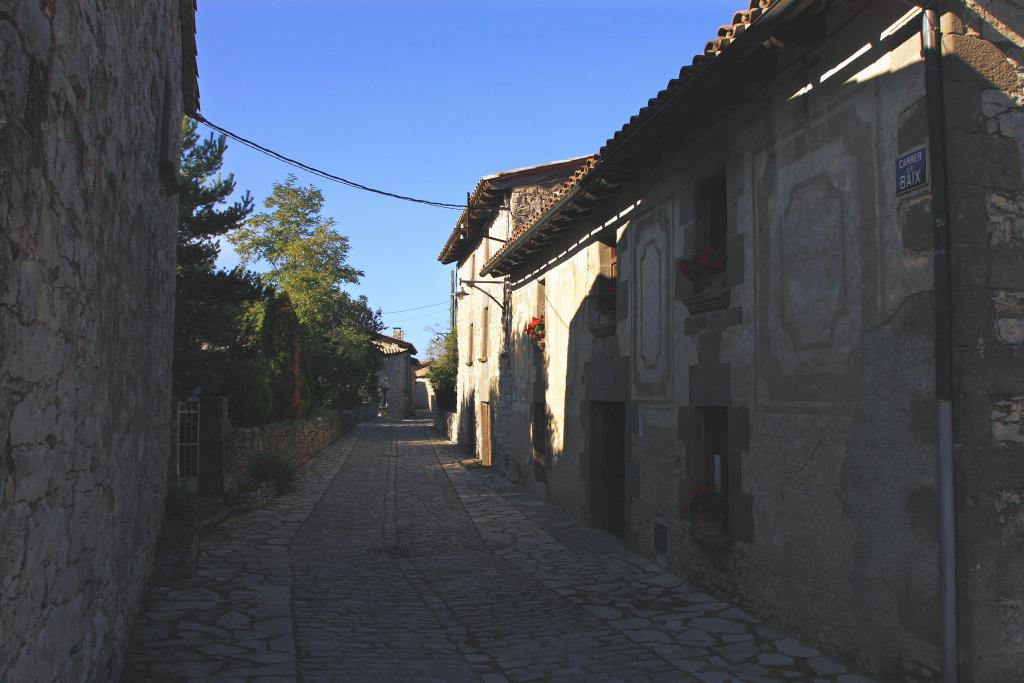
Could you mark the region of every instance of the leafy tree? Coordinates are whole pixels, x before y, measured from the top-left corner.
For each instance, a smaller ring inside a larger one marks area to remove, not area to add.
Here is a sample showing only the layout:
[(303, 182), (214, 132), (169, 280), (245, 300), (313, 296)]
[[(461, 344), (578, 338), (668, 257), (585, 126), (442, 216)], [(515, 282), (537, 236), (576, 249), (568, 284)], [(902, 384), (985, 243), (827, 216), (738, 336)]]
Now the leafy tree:
[(324, 199), (319, 188), (298, 186), (296, 177), (289, 175), (284, 183), (275, 183), (272, 193), (264, 202), (266, 212), (255, 215), (240, 229), (228, 237), (245, 264), (264, 262), (270, 267), (262, 276), (265, 284), (288, 294), (303, 330), (304, 368), (314, 400), (317, 404), (345, 407), (358, 403), (378, 373), (379, 361), (370, 344), (371, 336), (383, 329), (379, 311), (372, 311), (365, 297), (354, 298), (342, 289), (344, 285), (358, 283), (363, 274), (348, 263), (349, 239), (335, 230), (336, 222), (322, 215)]
[(342, 284), (357, 284), (363, 273), (348, 265), (349, 239), (335, 231), (336, 221), (321, 215), (324, 199), (321, 191), (313, 186), (300, 187), (294, 175), (289, 175), (284, 183), (274, 183), (272, 194), (263, 203), (268, 212), (255, 215), (241, 228), (227, 237), (241, 257), (243, 267), (260, 260), (270, 266), (263, 276), (264, 282), (280, 290), (288, 291), (299, 319), (305, 325), (327, 321), (337, 306), (337, 298)]
[(283, 292), (276, 296), (267, 304), (263, 326), (264, 344), (266, 355), (270, 360), (273, 373), (273, 395), (275, 414), (284, 417), (300, 417), (305, 414), (310, 406), (309, 389), (303, 373), (302, 358), (301, 328), (288, 293)]
[(431, 343), (427, 352), (427, 356), (430, 362), (428, 373), (428, 377), (434, 389), (439, 409), (443, 411), (454, 411), (456, 407), (457, 395), (458, 357), (457, 334), (452, 330), (436, 337)]
[(326, 325), (316, 327), (309, 339), (311, 377), (314, 385), (314, 392), (320, 403), (341, 408), (357, 405), (366, 395), (371, 385), (375, 384), (380, 368), (380, 358), (371, 343), (374, 334), (379, 333), (383, 328), (380, 312), (371, 309), (365, 296), (354, 298), (342, 292), (336, 299), (332, 314)]

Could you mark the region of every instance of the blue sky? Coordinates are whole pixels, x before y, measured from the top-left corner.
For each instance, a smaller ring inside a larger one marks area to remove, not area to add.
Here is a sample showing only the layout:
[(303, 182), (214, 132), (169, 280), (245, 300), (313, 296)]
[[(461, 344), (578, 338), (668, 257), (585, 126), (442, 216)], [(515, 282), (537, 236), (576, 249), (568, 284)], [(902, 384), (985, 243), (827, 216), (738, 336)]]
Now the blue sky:
[[(341, 176), (398, 193), (447, 202), (462, 202), (482, 175), (593, 152), (667, 83), (744, 4), (743, 0), (589, 0), (491, 2), (382, 0), (371, 1), (319, 0), (199, 0), (198, 43), (202, 113), (213, 122), (278, 151)], [(353, 190), (298, 171), (237, 144), (230, 144), (224, 169), (235, 174), (239, 191), (251, 190), (259, 208), (274, 183), (294, 171), (302, 184), (313, 184), (325, 191), (327, 215), (336, 218), (339, 231), (351, 238), (351, 263), (367, 274), (353, 292), (367, 295), (390, 328), (399, 325), (424, 356), (431, 328), (446, 329), (449, 270), (435, 259), (459, 214), (454, 211), (408, 204)], [(225, 245), (220, 265), (233, 266), (238, 260)], [(440, 306), (398, 313), (391, 312), (433, 304)]]

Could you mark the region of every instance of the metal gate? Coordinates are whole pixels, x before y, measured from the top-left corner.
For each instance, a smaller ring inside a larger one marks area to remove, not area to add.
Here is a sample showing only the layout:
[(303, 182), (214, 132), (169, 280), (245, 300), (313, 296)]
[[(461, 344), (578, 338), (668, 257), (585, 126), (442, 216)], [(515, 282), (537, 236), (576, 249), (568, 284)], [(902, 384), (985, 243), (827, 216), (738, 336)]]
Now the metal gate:
[(200, 401), (194, 398), (178, 403), (178, 412), (177, 475), (179, 482), (186, 481), (195, 481), (198, 476), (200, 414)]

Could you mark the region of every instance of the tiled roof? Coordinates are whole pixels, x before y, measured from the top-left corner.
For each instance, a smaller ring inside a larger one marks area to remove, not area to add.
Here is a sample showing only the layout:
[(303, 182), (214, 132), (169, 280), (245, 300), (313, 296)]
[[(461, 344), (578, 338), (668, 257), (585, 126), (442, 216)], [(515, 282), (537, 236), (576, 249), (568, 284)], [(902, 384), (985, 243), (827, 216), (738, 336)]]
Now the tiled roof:
[(372, 342), (376, 349), (385, 356), (389, 356), (408, 352), (414, 355), (417, 351), (414, 345), (409, 342), (391, 337), (382, 334), (374, 335)]
[(438, 260), (446, 264), (459, 260), (463, 256), (462, 250), (465, 245), (473, 243), (476, 236), (499, 207), (504, 191), (519, 184), (535, 183), (537, 174), (552, 174), (562, 171), (566, 172), (588, 162), (593, 156), (587, 156), (546, 163), (528, 167), (509, 170), (483, 177), (468, 198), (467, 205), (456, 222), (455, 226), (439, 255)]
[[(704, 52), (694, 56), (691, 64), (683, 67), (677, 76), (609, 139), (594, 157), (555, 192), (548, 199), (539, 209), (536, 220), (518, 230), (507, 243), (503, 245), (483, 267), (482, 272), (490, 274), (507, 274), (507, 268), (497, 273), (493, 269), (525, 244), (524, 237), (535, 235), (539, 229), (558, 217), (559, 213), (566, 209), (568, 199), (579, 190), (582, 184), (598, 179), (608, 158), (625, 145), (639, 129), (659, 113), (672, 98), (689, 84), (736, 40), (770, 10), (788, 0), (750, 0), (748, 9), (735, 12), (731, 23), (720, 27), (715, 37), (706, 44)], [(610, 189), (616, 185), (605, 183)]]

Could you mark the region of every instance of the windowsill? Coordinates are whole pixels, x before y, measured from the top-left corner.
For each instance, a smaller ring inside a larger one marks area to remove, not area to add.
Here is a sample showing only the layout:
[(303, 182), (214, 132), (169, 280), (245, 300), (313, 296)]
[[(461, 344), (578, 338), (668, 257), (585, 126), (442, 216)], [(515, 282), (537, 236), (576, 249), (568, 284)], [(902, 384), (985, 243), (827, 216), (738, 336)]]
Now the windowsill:
[(487, 361), (488, 360), (487, 357), (481, 357), (483, 358), (478, 358), (477, 360), (482, 363)]
[(723, 550), (731, 546), (734, 540), (732, 535), (726, 531), (728, 527), (728, 515), (724, 514), (690, 513), (690, 534), (695, 543), (714, 550)]
[(734, 537), (730, 534), (724, 532), (710, 533), (692, 528), (691, 531), (691, 538), (698, 544), (709, 549), (719, 551), (723, 551), (731, 547), (734, 541)]
[(690, 315), (698, 315), (718, 310), (728, 309), (731, 302), (731, 289), (727, 287), (723, 287), (703, 291), (683, 297), (682, 301), (689, 311)]

